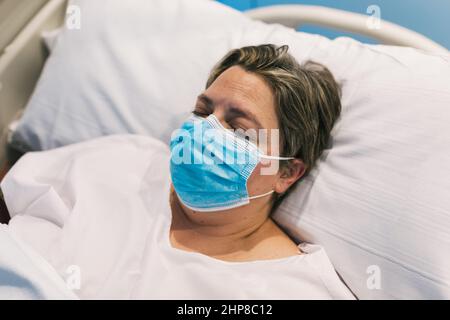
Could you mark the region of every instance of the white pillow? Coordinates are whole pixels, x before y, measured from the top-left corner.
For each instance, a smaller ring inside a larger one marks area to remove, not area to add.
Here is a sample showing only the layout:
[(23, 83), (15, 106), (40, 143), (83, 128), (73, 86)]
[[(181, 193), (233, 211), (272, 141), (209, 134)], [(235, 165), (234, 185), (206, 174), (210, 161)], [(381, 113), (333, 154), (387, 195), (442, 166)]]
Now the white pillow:
[(215, 2), (199, 0), (109, 1), (107, 6), (100, 0), (79, 0), (72, 3), (80, 6), (82, 15), (81, 30), (63, 30), (16, 132), (15, 140), (29, 144), (34, 149), (47, 149), (107, 134), (128, 132), (152, 135), (166, 141), (192, 108), (196, 97), (203, 89), (210, 69), (230, 49), (247, 45), (264, 43), (289, 44), (291, 53), (301, 62), (310, 59), (327, 65), (343, 86), (343, 114), (333, 133), (334, 147), (327, 150), (310, 176), (301, 183), (274, 215), (276, 220), (297, 238), (323, 245), (339, 273), (359, 298), (450, 298), (450, 125), (450, 74), (449, 57), (433, 56), (413, 49), (364, 45), (350, 39), (329, 40), (323, 37), (296, 32), (278, 25), (268, 25), (250, 20), (240, 13)]
[[(308, 241), (323, 244), (341, 275), (361, 298), (450, 299), (450, 125), (450, 57), (431, 56), (412, 49), (381, 46), (369, 46), (338, 40), (334, 44), (315, 48), (310, 57), (329, 65), (332, 70), (345, 78), (342, 117), (334, 131), (333, 148), (325, 152), (316, 170), (300, 184), (293, 195), (286, 200), (276, 214), (278, 221), (295, 235)], [(343, 75), (333, 67), (354, 60)], [(376, 280), (379, 274), (381, 282), (378, 287)]]

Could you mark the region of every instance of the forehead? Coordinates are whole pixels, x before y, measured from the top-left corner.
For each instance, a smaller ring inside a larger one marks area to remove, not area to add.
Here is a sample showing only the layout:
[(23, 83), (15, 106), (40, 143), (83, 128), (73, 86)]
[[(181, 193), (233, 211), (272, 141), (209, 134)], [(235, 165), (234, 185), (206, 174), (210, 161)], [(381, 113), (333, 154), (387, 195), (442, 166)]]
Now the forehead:
[(205, 92), (217, 105), (231, 105), (236, 106), (244, 111), (248, 111), (254, 114), (265, 128), (278, 128), (274, 97), (271, 88), (262, 77), (254, 73), (246, 71), (238, 66), (233, 66), (222, 73), (210, 86)]

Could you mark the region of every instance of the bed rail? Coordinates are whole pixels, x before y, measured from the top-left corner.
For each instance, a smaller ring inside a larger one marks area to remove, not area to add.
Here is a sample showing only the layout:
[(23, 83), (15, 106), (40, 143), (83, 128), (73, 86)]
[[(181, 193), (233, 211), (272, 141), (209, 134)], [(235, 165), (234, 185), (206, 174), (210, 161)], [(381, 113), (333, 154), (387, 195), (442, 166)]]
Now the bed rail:
[(251, 10), (244, 12), (250, 17), (257, 20), (261, 20), (270, 23), (279, 23), (289, 27), (296, 28), (301, 27), (301, 25), (308, 24), (322, 26), (366, 36), (376, 39), (381, 43), (389, 45), (407, 46), (431, 52), (449, 54), (448, 50), (425, 36), (411, 30), (383, 20), (379, 20), (379, 25), (375, 27), (368, 22), (371, 17), (366, 15), (335, 9), (326, 7), (306, 5), (276, 5)]

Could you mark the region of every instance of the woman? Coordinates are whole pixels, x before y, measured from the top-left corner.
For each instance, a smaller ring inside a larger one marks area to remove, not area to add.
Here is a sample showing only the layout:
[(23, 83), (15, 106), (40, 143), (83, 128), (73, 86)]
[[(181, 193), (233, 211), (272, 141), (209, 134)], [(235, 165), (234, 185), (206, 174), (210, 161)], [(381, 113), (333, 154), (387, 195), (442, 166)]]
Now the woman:
[[(184, 165), (193, 167), (184, 169), (172, 164), (172, 179), (175, 184), (175, 191), (172, 196), (173, 226), (171, 230), (171, 240), (174, 246), (187, 250), (197, 251), (210, 256), (229, 261), (244, 261), (282, 258), (299, 254), (299, 247), (269, 218), (274, 205), (306, 173), (310, 170), (326, 145), (333, 125), (341, 110), (338, 86), (327, 69), (311, 62), (300, 67), (287, 52), (287, 46), (276, 48), (270, 44), (256, 47), (246, 47), (230, 52), (213, 70), (206, 86), (206, 90), (198, 97), (193, 113), (201, 117), (214, 116), (225, 128), (237, 130), (262, 129), (281, 130), (280, 138), (282, 154), (293, 159), (283, 161), (279, 170), (271, 174), (261, 174), (263, 163), (259, 162), (246, 183), (248, 196), (259, 195), (274, 191), (264, 197), (251, 200), (248, 204), (231, 209), (213, 209), (214, 214), (206, 214), (185, 206), (176, 192), (187, 190), (183, 194), (189, 199), (197, 192), (201, 194), (214, 187), (219, 190), (212, 190), (212, 195), (219, 195), (224, 183), (223, 172), (219, 172), (221, 180), (212, 186), (215, 167), (190, 164)], [(236, 192), (228, 192), (224, 197), (234, 197)], [(273, 141), (269, 141), (267, 148), (269, 152)], [(198, 201), (201, 203), (207, 201), (200, 196)], [(230, 181), (234, 186), (240, 182)]]
[[(300, 66), (289, 53), (287, 46), (261, 45), (232, 50), (215, 66), (207, 82), (205, 91), (199, 95), (191, 118), (172, 135), (170, 156), (164, 146), (149, 138), (136, 137), (130, 142), (121, 137), (104, 138), (47, 152), (52, 159), (48, 171), (61, 173), (56, 180), (65, 182), (53, 185), (71, 212), (64, 215), (50, 207), (56, 200), (44, 200), (53, 196), (41, 197), (46, 214), (54, 210), (57, 217), (52, 217), (53, 224), (60, 225), (63, 232), (48, 238), (47, 244), (37, 245), (43, 233), (31, 236), (30, 231), (40, 227), (36, 224), (31, 226), (23, 221), (27, 214), (22, 205), (10, 205), (21, 208), (20, 216), (11, 220), (10, 228), (35, 246), (58, 271), (63, 272), (69, 263), (79, 266), (86, 276), (77, 290), (81, 298), (226, 298), (345, 299), (354, 297), (338, 278), (322, 247), (306, 244), (298, 245), (271, 220), (271, 213), (298, 181), (308, 173), (328, 143), (330, 132), (341, 110), (339, 88), (330, 72), (323, 66), (310, 62)], [(136, 194), (143, 195), (149, 219), (144, 223), (135, 223)], [(2, 189), (20, 192), (24, 177), (14, 171), (5, 180)], [(126, 220), (121, 214), (120, 227), (114, 230), (115, 211), (127, 201), (133, 203)], [(37, 154), (20, 161), (18, 172), (40, 162)], [(108, 253), (114, 246), (121, 247), (122, 260), (112, 263)], [(145, 176), (138, 193), (134, 191), (132, 169), (136, 177)], [(96, 187), (97, 181), (114, 177), (107, 186)], [(170, 168), (154, 169), (155, 164), (170, 161)], [(126, 155), (131, 158), (125, 165), (113, 161)], [(39, 189), (54, 178), (43, 179), (40, 172)], [(118, 189), (127, 190), (127, 197), (120, 200)], [(132, 144), (145, 151), (136, 154), (130, 149)], [(79, 174), (85, 160), (92, 156), (88, 166)], [(108, 165), (123, 171), (122, 175), (107, 169)], [(95, 201), (103, 200), (95, 209), (87, 209)], [(49, 254), (47, 246), (62, 242)], [(67, 159), (78, 158), (76, 164), (66, 165)], [(257, 138), (247, 135), (241, 133), (258, 132)], [(104, 218), (104, 222), (94, 229), (93, 225)], [(105, 153), (110, 164), (100, 160)], [(68, 232), (78, 240), (70, 242)], [(96, 251), (95, 255), (86, 256), (87, 251)], [(170, 198), (164, 200), (170, 186)], [(101, 241), (109, 236), (109, 243)], [(97, 200), (91, 198), (94, 191)]]

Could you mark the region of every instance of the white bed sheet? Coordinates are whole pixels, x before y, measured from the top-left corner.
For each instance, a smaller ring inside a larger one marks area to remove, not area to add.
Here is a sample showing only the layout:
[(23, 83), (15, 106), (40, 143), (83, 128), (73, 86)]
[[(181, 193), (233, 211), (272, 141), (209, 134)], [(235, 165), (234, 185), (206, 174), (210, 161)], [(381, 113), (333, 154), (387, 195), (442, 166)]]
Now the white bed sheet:
[(339, 279), (323, 248), (317, 245), (301, 244), (301, 250), (308, 253), (282, 259), (245, 262), (226, 262), (198, 253), (184, 251), (172, 247), (169, 240), (171, 213), (169, 202), (170, 179), (169, 168), (169, 152), (167, 146), (153, 138), (131, 135), (102, 138), (45, 152), (27, 154), (13, 168), (2, 183), (2, 189), (12, 217), (9, 226), (11, 232), (21, 237), (43, 255), (61, 275), (69, 266), (75, 266), (81, 271), (80, 288), (76, 291), (80, 298), (95, 299), (102, 298), (125, 299), (131, 298), (166, 299), (353, 299), (352, 294)]
[(76, 295), (71, 291), (66, 283), (50, 265), (36, 252), (30, 247), (11, 232), (7, 225), (0, 224), (0, 300), (9, 299), (78, 299)]
[[(450, 125), (450, 58), (407, 48), (365, 45), (348, 38), (331, 41), (323, 37), (299, 32), (280, 26), (251, 21), (241, 13), (214, 1), (188, 0), (128, 0), (126, 8), (121, 0), (110, 0), (107, 7), (101, 0), (75, 0), (82, 10), (82, 28), (78, 30), (63, 29), (14, 137), (36, 149), (47, 149), (112, 133), (136, 133), (150, 135), (165, 142), (193, 108), (196, 96), (203, 90), (210, 68), (231, 48), (263, 43), (288, 44), (292, 55), (300, 62), (311, 59), (327, 66), (342, 85), (342, 115), (333, 132), (333, 147), (325, 152), (312, 172), (289, 196), (274, 214), (274, 218), (296, 237), (325, 246), (338, 271), (361, 299), (399, 298), (404, 299), (450, 299), (450, 291)], [(368, 270), (372, 267), (379, 267), (382, 285), (377, 289), (368, 288)]]

